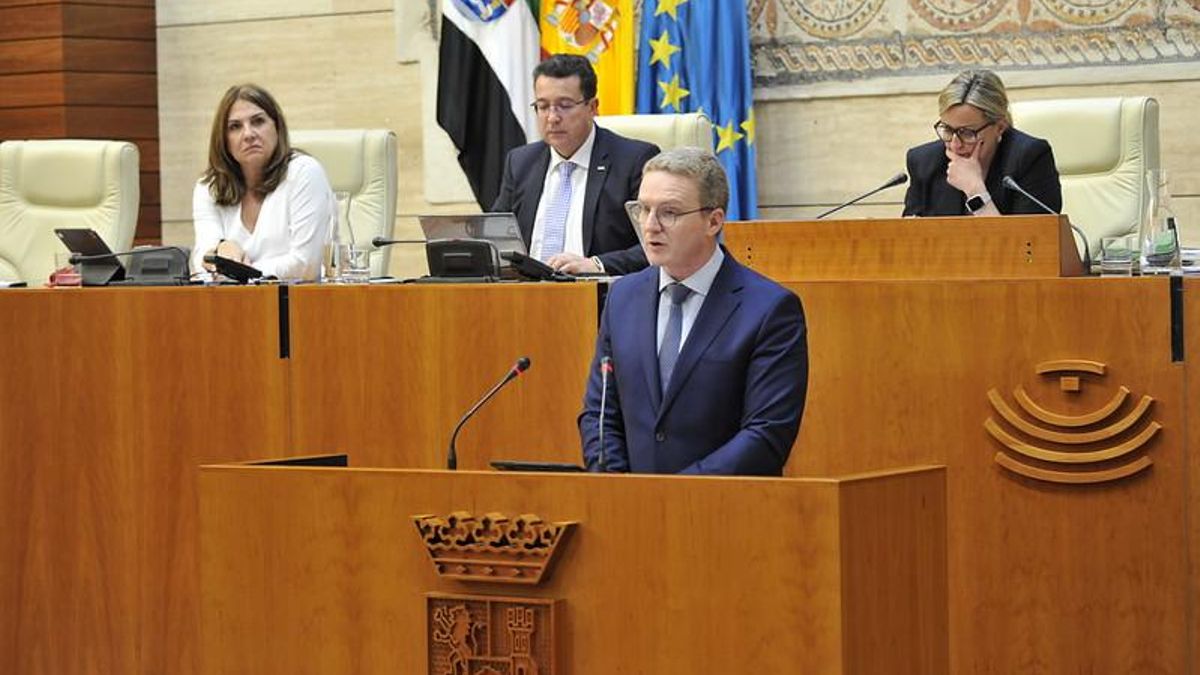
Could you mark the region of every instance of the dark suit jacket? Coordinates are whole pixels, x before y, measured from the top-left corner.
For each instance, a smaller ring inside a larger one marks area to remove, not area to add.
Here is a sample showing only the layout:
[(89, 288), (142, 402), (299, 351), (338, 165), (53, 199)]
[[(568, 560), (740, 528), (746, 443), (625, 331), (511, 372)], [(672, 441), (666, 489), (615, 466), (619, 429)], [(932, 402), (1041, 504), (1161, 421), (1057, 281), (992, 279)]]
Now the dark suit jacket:
[[(627, 274), (647, 267), (647, 260), (624, 207), (625, 202), (637, 198), (644, 163), (659, 153), (659, 148), (653, 144), (626, 138), (597, 126), (586, 184), (582, 222), (584, 251), (586, 256), (599, 256), (609, 274)], [(534, 223), (550, 159), (551, 148), (542, 140), (513, 149), (507, 156), (499, 195), (491, 210), (495, 212), (514, 212), (527, 247), (531, 245)]]
[(617, 281), (611, 287), (604, 311), (579, 425), (586, 466), (598, 471), (601, 380), (598, 361), (605, 355), (611, 356), (614, 370), (609, 383), (605, 415), (606, 468), (610, 471), (744, 475), (780, 475), (797, 436), (806, 396), (808, 370), (805, 320), (800, 300), (787, 289), (739, 264), (726, 251), (726, 257), (684, 343), (665, 396), (661, 394), (657, 358), (658, 267), (652, 267)]
[[(1004, 133), (985, 179), (987, 189), (1001, 214), (1040, 214), (1046, 212), (1026, 197), (1003, 186), (1002, 178), (1009, 174), (1018, 184), (1056, 212), (1060, 212), (1062, 205), (1061, 188), (1051, 146), (1045, 141), (1009, 127)], [(969, 196), (948, 184), (946, 176), (949, 161), (945, 153), (945, 144), (939, 140), (910, 149), (907, 154), (907, 167), (910, 181), (905, 200), (904, 216), (955, 216), (968, 214), (965, 203)]]

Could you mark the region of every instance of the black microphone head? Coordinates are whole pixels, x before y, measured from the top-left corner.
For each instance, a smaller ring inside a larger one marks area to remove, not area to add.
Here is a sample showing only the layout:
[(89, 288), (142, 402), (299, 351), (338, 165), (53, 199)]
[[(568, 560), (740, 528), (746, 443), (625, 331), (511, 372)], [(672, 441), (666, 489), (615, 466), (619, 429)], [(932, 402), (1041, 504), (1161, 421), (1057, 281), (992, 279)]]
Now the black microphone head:
[(1003, 186), (1011, 190), (1020, 192), (1020, 187), (1013, 178), (1009, 175), (1005, 175), (1002, 179)]
[(519, 374), (525, 372), (531, 365), (531, 361), (529, 357), (520, 357), (514, 366), (514, 370)]
[(78, 253), (73, 252), (70, 256), (68, 260), (69, 264), (74, 265), (78, 265), (81, 261), (82, 256)]
[(381, 248), (391, 243), (390, 240), (382, 236), (375, 236), (371, 241), (372, 245), (376, 248)]
[(885, 185), (884, 188), (889, 188), (898, 185), (906, 183), (908, 181), (908, 177), (906, 173), (900, 172), (889, 180)]

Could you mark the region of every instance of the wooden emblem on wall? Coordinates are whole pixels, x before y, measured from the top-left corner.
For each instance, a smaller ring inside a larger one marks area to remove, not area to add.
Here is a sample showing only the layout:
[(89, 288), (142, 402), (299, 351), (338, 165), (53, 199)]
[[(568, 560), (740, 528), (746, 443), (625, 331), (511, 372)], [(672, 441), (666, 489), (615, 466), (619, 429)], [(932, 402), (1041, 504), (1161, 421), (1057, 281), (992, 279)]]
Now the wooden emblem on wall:
[[(1010, 471), (1032, 479), (1056, 483), (1083, 484), (1108, 482), (1134, 475), (1148, 468), (1153, 463), (1141, 450), (1163, 426), (1147, 415), (1155, 399), (1145, 394), (1135, 403), (1128, 388), (1122, 385), (1112, 398), (1095, 410), (1079, 415), (1068, 415), (1056, 412), (1034, 401), (1019, 385), (1012, 395), (1023, 415), (1014, 410), (995, 387), (988, 391), (988, 399), (1000, 420), (990, 417), (983, 424), (988, 433), (1008, 450), (995, 453), (994, 461)], [(1038, 364), (1035, 371), (1040, 375), (1058, 375), (1060, 392), (1064, 397), (1078, 394), (1083, 386), (1081, 374), (1105, 376), (1106, 364), (1085, 360), (1056, 360)]]
[(556, 671), (555, 627), (558, 601), (545, 599), (429, 594), (427, 598), (428, 642), (428, 672), (432, 675), (553, 675)]

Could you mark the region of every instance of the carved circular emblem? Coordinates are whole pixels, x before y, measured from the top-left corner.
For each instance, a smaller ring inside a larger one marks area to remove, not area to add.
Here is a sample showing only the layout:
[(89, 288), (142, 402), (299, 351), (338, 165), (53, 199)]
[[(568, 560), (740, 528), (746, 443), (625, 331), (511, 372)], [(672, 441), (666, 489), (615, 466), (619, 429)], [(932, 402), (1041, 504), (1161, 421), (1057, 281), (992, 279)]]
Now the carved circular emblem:
[(844, 38), (858, 33), (877, 15), (884, 4), (884, 0), (782, 0), (783, 7), (790, 18), (807, 33), (813, 36), (823, 38)]
[[(1041, 4), (1063, 22), (1073, 25), (1097, 25), (1109, 23), (1139, 4), (1138, 0), (1039, 0)], [(1200, 1), (1192, 0), (1194, 5), (1200, 6)]]
[(981, 28), (994, 18), (1004, 7), (1006, 3), (1002, 0), (909, 0), (910, 6), (931, 25), (944, 30), (955, 31), (965, 31)]

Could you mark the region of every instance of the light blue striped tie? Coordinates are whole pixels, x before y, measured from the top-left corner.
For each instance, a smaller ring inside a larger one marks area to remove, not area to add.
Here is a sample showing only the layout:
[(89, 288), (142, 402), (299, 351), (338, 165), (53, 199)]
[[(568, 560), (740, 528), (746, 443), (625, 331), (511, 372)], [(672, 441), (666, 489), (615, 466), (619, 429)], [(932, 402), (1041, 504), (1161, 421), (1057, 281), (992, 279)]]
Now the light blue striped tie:
[(571, 175), (576, 166), (573, 162), (567, 161), (559, 164), (558, 170), (559, 176), (559, 182), (558, 189), (545, 213), (542, 243), (540, 255), (543, 261), (547, 261), (550, 257), (563, 251), (565, 244), (565, 230), (569, 212), (572, 193), (572, 186)]

